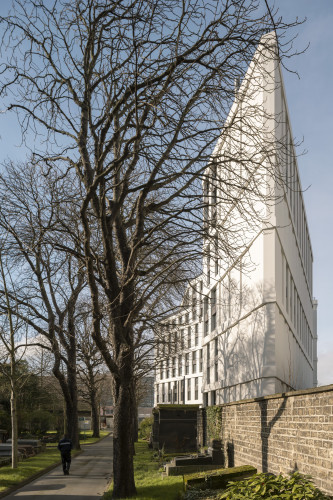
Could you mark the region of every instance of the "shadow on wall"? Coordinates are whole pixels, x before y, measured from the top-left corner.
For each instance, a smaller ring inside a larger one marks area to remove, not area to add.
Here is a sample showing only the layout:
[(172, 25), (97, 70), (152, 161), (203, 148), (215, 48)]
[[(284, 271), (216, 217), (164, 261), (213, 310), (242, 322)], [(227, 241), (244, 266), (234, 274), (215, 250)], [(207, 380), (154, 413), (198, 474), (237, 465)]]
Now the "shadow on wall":
[(267, 408), (269, 400), (262, 400), (257, 403), (259, 403), (261, 418), (261, 438), (262, 460), (262, 472), (268, 472), (268, 457), (269, 437), (274, 426), (279, 419), (282, 415), (286, 407), (287, 398), (285, 396), (277, 411), (274, 417), (268, 422), (268, 413)]
[(228, 467), (234, 467), (235, 463), (234, 458), (234, 444), (233, 439), (232, 441), (227, 443), (227, 451)]
[[(237, 302), (232, 309), (234, 318), (241, 318), (234, 326), (223, 333), (219, 338), (219, 348), (220, 354), (219, 361), (221, 368), (221, 377), (228, 389), (224, 388), (219, 395), (221, 404), (244, 399), (259, 397), (275, 393), (276, 362), (275, 355), (275, 326), (274, 303), (270, 304), (272, 289), (266, 285), (265, 290), (262, 284), (257, 284), (252, 287), (243, 284), (242, 292), (237, 292), (242, 299), (241, 305)], [(237, 296), (236, 290), (234, 295)]]

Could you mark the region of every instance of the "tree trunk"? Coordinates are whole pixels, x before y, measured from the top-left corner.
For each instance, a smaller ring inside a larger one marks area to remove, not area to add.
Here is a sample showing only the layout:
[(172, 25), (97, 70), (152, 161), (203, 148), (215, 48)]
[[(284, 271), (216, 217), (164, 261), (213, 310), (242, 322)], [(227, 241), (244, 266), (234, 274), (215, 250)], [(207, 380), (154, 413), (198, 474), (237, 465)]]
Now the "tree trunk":
[(133, 396), (133, 365), (131, 356), (126, 356), (121, 359), (122, 364), (121, 375), (123, 380), (115, 380), (114, 423), (113, 454), (113, 463), (114, 481), (113, 498), (127, 498), (135, 495), (136, 491), (134, 479), (133, 452), (134, 447), (133, 438), (133, 414), (136, 409), (135, 400)]
[(71, 440), (73, 444), (73, 449), (80, 449), (79, 438), (78, 413), (78, 396), (76, 374), (76, 369), (75, 365), (68, 368), (68, 373), (67, 380), (69, 392), (69, 398), (66, 402), (66, 432)]
[(18, 437), (17, 416), (16, 393), (14, 386), (12, 382), (11, 397), (11, 424), (12, 454), (12, 467), (13, 469), (17, 468), (18, 462)]
[[(132, 418), (133, 418), (133, 432), (132, 430), (133, 438), (133, 444), (138, 441), (138, 425), (139, 427), (138, 418), (138, 410), (137, 399), (135, 396), (135, 384), (133, 390), (135, 400), (134, 401), (134, 410)], [(134, 452), (135, 454), (135, 449)]]
[(92, 437), (98, 438), (100, 437), (99, 420), (99, 415), (98, 411), (99, 405), (98, 407), (96, 396), (96, 391), (91, 389), (90, 394), (91, 411), (92, 421), (92, 425), (93, 433)]
[(76, 375), (76, 369), (72, 370), (69, 366), (68, 369), (67, 380), (59, 369), (58, 363), (56, 363), (53, 369), (53, 373), (59, 382), (63, 393), (65, 404), (65, 417), (64, 432), (72, 441), (74, 449), (80, 449), (79, 440), (78, 413), (78, 397)]

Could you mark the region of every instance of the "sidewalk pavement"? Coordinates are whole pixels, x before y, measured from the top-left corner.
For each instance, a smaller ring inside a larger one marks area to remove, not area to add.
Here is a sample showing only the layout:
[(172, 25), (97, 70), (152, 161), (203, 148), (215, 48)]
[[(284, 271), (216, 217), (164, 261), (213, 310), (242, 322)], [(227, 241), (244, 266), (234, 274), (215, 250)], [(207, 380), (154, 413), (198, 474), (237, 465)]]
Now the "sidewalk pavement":
[(111, 479), (112, 469), (112, 447), (113, 441), (112, 434), (95, 444), (82, 446), (83, 453), (72, 459), (69, 477), (63, 475), (62, 466), (58, 466), (51, 471), (41, 476), (25, 486), (3, 497), (6, 500), (16, 499), (29, 500), (33, 500), (38, 497), (38, 500), (48, 500), (60, 497), (65, 500), (96, 500), (100, 499), (107, 487)]

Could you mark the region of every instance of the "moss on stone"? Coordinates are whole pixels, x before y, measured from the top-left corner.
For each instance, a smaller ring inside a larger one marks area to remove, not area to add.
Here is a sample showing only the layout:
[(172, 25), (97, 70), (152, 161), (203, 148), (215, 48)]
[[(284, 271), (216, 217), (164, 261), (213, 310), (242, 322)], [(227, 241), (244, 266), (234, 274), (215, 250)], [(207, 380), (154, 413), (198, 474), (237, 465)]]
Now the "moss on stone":
[(186, 475), (185, 474), (183, 479), (184, 483), (184, 490), (191, 489), (191, 488), (204, 489), (208, 488), (211, 489), (224, 488), (229, 481), (237, 481), (253, 475), (257, 473), (257, 469), (255, 467), (248, 465), (243, 465), (243, 466), (220, 469), (210, 472), (203, 472)]

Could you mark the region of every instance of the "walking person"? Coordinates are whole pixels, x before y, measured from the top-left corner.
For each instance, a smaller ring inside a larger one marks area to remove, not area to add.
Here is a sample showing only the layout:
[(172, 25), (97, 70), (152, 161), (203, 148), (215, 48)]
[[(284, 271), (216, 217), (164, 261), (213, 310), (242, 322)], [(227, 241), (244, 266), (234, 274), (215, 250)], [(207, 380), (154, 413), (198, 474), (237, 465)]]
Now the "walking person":
[(63, 435), (65, 436), (60, 440), (58, 444), (58, 448), (61, 454), (62, 463), (64, 475), (69, 475), (69, 471), (71, 462), (71, 458), (72, 442), (68, 437), (67, 435)]

